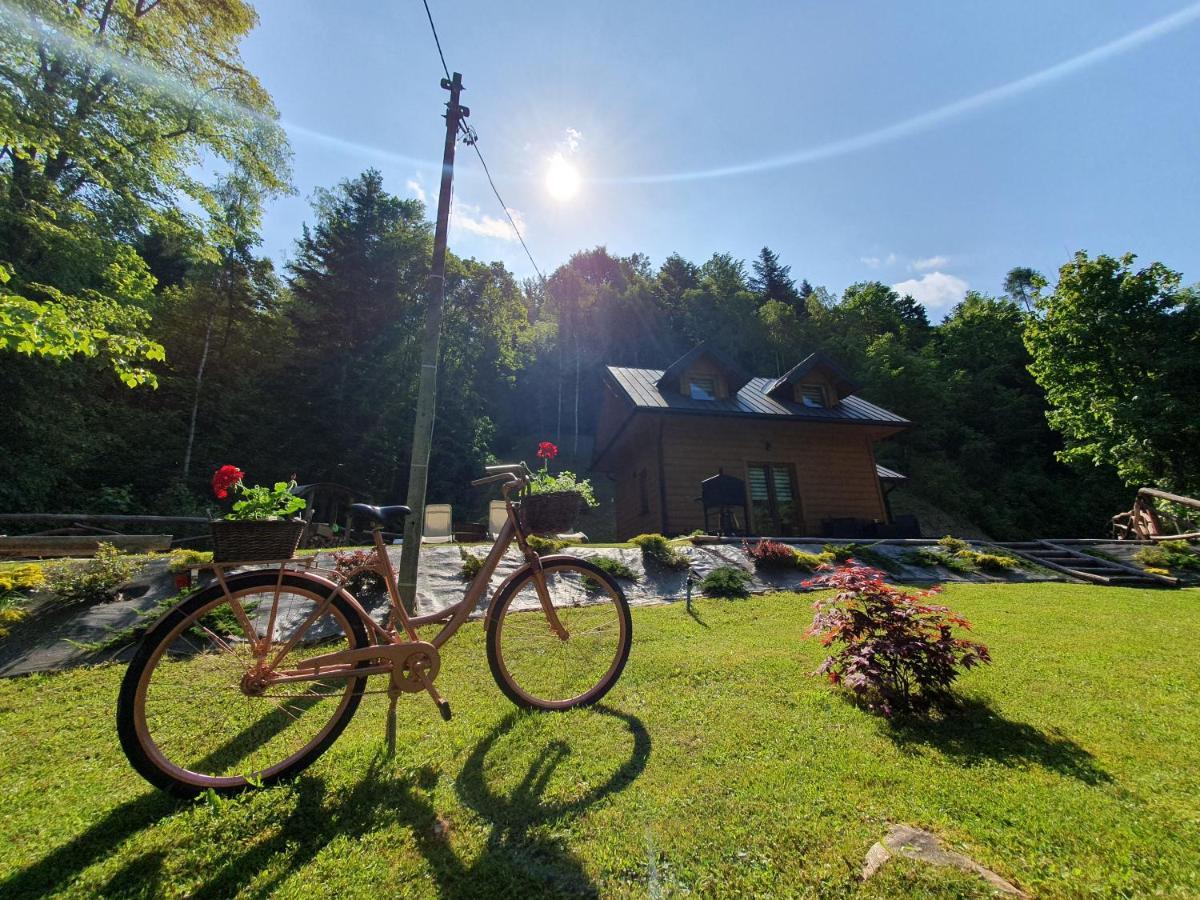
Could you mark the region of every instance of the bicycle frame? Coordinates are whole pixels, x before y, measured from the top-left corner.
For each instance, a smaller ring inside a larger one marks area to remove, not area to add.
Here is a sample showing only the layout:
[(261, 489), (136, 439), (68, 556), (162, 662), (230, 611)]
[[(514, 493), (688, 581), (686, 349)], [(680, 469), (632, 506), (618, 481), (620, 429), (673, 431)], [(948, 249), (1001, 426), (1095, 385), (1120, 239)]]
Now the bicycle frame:
[[(439, 668), (438, 649), (453, 637), (486, 595), (493, 574), (512, 543), (516, 541), (526, 561), (504, 580), (492, 597), (500, 595), (508, 584), (531, 573), (549, 628), (563, 641), (569, 636), (553, 608), (538, 555), (530, 549), (509, 494), (526, 486), (527, 479), (510, 472), (502, 488), (508, 516), (487, 556), (459, 602), (430, 614), (410, 616), (401, 600), (396, 577), (379, 527), (374, 529), (375, 560), (341, 575), (306, 564), (297, 569), (329, 592), (269, 662), (265, 657), (271, 644), (284, 574), (291, 560), (282, 561), (265, 636), (257, 640), (255, 628), (229, 588), (223, 564), (210, 565), (236, 617), (252, 645), (257, 662), (252, 675), (255, 684), (262, 686), (299, 681), (358, 678), (369, 674), (391, 674), (393, 686), (389, 692), (427, 690), (440, 708), (445, 704), (431, 684)], [(349, 604), (368, 629), (372, 644), (307, 659), (289, 669), (276, 668), (294, 648), (308, 628), (325, 614), (338, 595)], [(357, 575), (369, 572), (382, 576), (389, 594), (389, 627), (380, 626), (344, 586)], [(415, 629), (444, 622), (444, 626), (429, 642), (421, 641)], [(491, 601), (484, 612), (485, 627), (490, 621)], [(502, 479), (502, 474), (480, 480), (485, 483)]]

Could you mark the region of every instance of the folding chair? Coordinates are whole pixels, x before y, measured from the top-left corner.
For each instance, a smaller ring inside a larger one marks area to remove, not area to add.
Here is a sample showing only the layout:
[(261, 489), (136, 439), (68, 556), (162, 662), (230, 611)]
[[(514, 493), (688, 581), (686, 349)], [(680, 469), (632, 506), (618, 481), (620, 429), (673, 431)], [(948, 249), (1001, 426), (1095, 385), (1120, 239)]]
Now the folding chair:
[(490, 540), (495, 540), (507, 518), (506, 503), (502, 500), (492, 500), (489, 505), (488, 528), (488, 536)]
[(452, 524), (452, 509), (450, 504), (428, 504), (425, 509), (425, 519), (422, 539), (422, 543), (444, 543), (453, 541)]

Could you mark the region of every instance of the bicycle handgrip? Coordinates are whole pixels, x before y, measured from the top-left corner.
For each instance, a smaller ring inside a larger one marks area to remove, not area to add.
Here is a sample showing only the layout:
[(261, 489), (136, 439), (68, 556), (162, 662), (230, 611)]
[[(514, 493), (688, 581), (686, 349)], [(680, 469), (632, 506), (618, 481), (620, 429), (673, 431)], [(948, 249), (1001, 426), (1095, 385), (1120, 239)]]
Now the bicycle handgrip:
[(506, 472), (487, 476), (470, 482), (472, 486), (480, 486), (498, 482), (515, 480), (516, 476), (510, 472)]

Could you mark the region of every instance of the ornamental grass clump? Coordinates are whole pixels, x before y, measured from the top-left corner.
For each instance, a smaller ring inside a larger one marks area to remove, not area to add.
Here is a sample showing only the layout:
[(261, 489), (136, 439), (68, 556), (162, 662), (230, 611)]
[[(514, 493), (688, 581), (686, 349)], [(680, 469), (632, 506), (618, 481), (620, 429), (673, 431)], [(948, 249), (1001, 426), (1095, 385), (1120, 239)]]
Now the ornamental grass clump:
[(809, 585), (834, 589), (836, 594), (816, 600), (813, 623), (804, 636), (818, 638), (823, 646), (835, 648), (812, 675), (825, 675), (831, 683), (849, 691), (862, 706), (890, 718), (899, 713), (922, 713), (951, 699), (951, 685), (962, 671), (992, 660), (986, 645), (955, 635), (955, 629), (970, 630), (970, 624), (947, 607), (927, 602), (938, 590), (906, 592), (884, 583), (882, 571), (861, 566), (843, 565)]
[(33, 590), (41, 586), (45, 580), (41, 567), (35, 564), (19, 564), (15, 565), (0, 566), (0, 638), (7, 637), (10, 627), (25, 617), (28, 598), (24, 591)]
[(143, 562), (121, 554), (120, 550), (112, 544), (102, 542), (97, 545), (95, 556), (87, 561), (63, 561), (50, 564), (45, 567), (46, 580), (41, 590), (54, 595), (61, 603), (69, 605), (88, 605), (112, 601), (118, 597), (118, 589), (143, 568)]

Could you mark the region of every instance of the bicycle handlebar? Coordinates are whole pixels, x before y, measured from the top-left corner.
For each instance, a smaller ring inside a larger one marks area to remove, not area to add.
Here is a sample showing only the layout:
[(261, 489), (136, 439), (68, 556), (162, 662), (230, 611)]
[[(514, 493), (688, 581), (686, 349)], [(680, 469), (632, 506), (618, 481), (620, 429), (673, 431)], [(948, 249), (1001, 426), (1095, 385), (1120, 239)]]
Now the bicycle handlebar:
[(495, 474), (500, 473), (511, 473), (519, 476), (523, 476), (532, 474), (524, 462), (512, 464), (503, 464), (485, 467), (486, 472)]
[(503, 481), (504, 482), (514, 481), (518, 480), (517, 476), (511, 472), (503, 472), (474, 480), (470, 482), (471, 486), (480, 486)]

